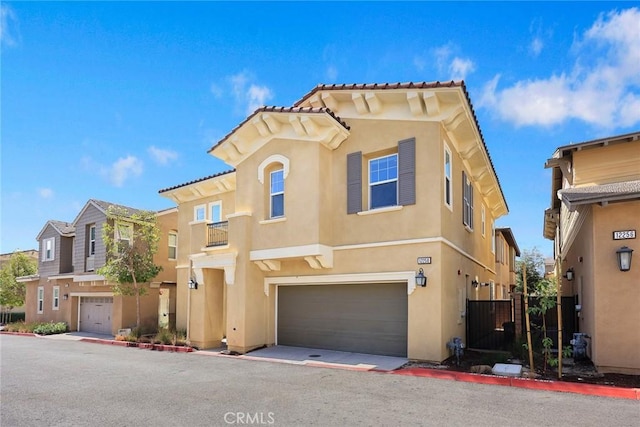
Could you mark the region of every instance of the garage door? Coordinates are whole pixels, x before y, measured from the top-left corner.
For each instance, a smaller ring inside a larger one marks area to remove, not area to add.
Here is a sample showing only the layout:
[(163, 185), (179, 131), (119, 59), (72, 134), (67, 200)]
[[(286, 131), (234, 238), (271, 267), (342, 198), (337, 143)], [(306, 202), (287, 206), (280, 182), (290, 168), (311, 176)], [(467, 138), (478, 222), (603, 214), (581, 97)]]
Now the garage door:
[(113, 297), (81, 297), (80, 304), (80, 322), (79, 331), (111, 335), (111, 320), (113, 304)]
[(334, 285), (278, 286), (277, 327), (277, 344), (282, 345), (317, 348), (363, 353), (407, 357), (407, 289), (406, 284), (354, 284)]

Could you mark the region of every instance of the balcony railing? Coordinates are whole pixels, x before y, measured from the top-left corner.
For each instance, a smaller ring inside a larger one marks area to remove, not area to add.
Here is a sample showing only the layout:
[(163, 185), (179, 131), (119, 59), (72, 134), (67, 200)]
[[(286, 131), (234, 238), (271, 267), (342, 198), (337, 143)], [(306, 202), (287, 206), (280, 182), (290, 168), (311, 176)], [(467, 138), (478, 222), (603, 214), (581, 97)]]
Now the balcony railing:
[(207, 224), (207, 247), (222, 246), (228, 244), (228, 221)]

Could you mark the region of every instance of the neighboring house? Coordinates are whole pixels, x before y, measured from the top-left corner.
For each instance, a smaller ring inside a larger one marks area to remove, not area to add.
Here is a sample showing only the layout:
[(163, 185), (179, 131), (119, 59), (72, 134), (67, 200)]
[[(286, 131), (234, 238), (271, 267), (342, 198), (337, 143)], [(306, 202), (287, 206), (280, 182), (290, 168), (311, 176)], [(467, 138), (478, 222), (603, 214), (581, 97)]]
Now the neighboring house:
[(9, 261), (12, 256), (16, 253), (21, 253), (28, 257), (33, 259), (37, 261), (38, 257), (38, 250), (34, 249), (19, 251), (18, 251), (0, 254), (0, 268)]
[[(212, 147), (210, 153), (236, 169), (159, 191), (178, 204), (180, 243), (178, 250), (178, 327), (187, 327), (190, 341), (200, 347), (217, 347), (225, 336), (228, 350), (243, 353), (265, 345), (286, 345), (401, 356), (425, 360), (443, 360), (449, 355), (446, 343), (454, 337), (465, 337), (465, 304), (475, 278), (484, 283), (497, 280), (492, 234), (495, 220), (509, 211), (463, 82), (356, 85), (318, 85), (292, 107), (261, 107)], [(427, 280), (426, 288), (415, 284), (422, 271)]]
[(640, 323), (639, 297), (640, 287), (640, 265), (633, 259), (630, 266), (619, 266), (617, 258), (630, 250), (639, 250), (637, 235), (640, 225), (640, 131), (630, 134), (615, 136), (559, 147), (545, 165), (552, 170), (551, 207), (545, 211), (544, 236), (554, 241), (556, 265), (563, 295), (576, 296), (580, 307), (578, 330), (589, 335), (587, 353), (600, 372), (640, 373), (640, 335), (637, 330)]
[(484, 283), (476, 279), (472, 281), (474, 291), (469, 296), (469, 300), (509, 300), (513, 291), (516, 286), (516, 257), (520, 257), (520, 251), (511, 228), (495, 228), (494, 246), (492, 250), (495, 254), (495, 279)]
[[(118, 329), (135, 326), (136, 312), (135, 297), (116, 296), (104, 277), (95, 272), (105, 264), (106, 252), (102, 237), (102, 228), (107, 220), (107, 214), (110, 206), (126, 209), (132, 215), (136, 209), (92, 199), (88, 201), (72, 223), (51, 220), (47, 222), (37, 237), (40, 246), (39, 275), (21, 278), (27, 285), (27, 294), (25, 304), (27, 322), (66, 321), (71, 331), (81, 331), (115, 335)], [(165, 231), (176, 229), (177, 211), (174, 209), (158, 213), (160, 227), (163, 232), (159, 252), (155, 255), (156, 264), (163, 266), (163, 272), (151, 284), (147, 294), (141, 298), (141, 323), (150, 328), (156, 328), (159, 322), (159, 313), (166, 313), (169, 320), (171, 304), (165, 303), (166, 309), (162, 306), (160, 293), (165, 294), (165, 299), (171, 295), (175, 298), (175, 260), (168, 259), (166, 246), (168, 241)], [(133, 224), (124, 218), (116, 229), (120, 232), (120, 239), (126, 239)]]
[[(38, 251), (34, 249), (19, 251), (8, 253), (0, 254), (0, 268), (2, 268), (11, 258), (16, 252), (21, 253), (30, 258), (31, 258), (37, 262), (38, 260)], [(9, 311), (8, 307), (0, 306), (0, 310), (4, 313), (24, 313), (25, 310), (24, 305), (17, 307), (12, 307)]]

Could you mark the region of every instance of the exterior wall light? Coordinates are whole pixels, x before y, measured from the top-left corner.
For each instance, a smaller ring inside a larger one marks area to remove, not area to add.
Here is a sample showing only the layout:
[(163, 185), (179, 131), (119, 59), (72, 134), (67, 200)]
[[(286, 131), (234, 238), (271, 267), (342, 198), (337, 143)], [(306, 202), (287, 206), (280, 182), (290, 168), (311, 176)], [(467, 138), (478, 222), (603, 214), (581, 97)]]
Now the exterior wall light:
[(618, 266), (620, 271), (625, 272), (630, 270), (633, 249), (624, 246), (616, 251)]
[(68, 300), (69, 296), (68, 294), (63, 294), (63, 300)]
[(198, 288), (198, 283), (194, 279), (190, 279), (188, 283), (188, 287), (189, 289), (193, 289), (197, 290)]
[(479, 281), (478, 283), (477, 279), (475, 279), (471, 281), (471, 285), (476, 288), (479, 286)]
[(565, 278), (569, 281), (572, 281), (574, 277), (574, 272), (573, 268), (569, 268), (565, 273), (563, 276)]
[(415, 277), (416, 286), (425, 287), (426, 287), (427, 282), (427, 278), (424, 274), (424, 272), (422, 268), (421, 267)]

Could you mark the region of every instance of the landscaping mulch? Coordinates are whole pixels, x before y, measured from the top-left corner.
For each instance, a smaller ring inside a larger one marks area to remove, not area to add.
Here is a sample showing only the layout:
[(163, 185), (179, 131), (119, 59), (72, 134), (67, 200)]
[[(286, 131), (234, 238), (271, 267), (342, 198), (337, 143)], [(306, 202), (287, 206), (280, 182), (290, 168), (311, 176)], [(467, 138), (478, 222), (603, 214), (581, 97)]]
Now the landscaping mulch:
[[(612, 373), (599, 373), (590, 360), (575, 361), (571, 359), (563, 359), (563, 377), (559, 380), (556, 368), (548, 368), (545, 373), (536, 365), (535, 378), (539, 379), (597, 385), (604, 385), (613, 387), (634, 388), (640, 388), (640, 375), (632, 375)], [(440, 363), (410, 361), (402, 368), (419, 368), (419, 367), (460, 372), (472, 372), (471, 367), (485, 365), (492, 366), (496, 363), (510, 363), (521, 364), (524, 372), (529, 372), (528, 364), (521, 361), (510, 359), (508, 354), (502, 353), (483, 352), (465, 349), (462, 357), (457, 361), (455, 357), (451, 357)]]

